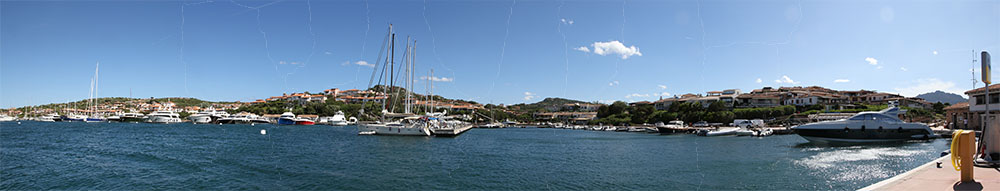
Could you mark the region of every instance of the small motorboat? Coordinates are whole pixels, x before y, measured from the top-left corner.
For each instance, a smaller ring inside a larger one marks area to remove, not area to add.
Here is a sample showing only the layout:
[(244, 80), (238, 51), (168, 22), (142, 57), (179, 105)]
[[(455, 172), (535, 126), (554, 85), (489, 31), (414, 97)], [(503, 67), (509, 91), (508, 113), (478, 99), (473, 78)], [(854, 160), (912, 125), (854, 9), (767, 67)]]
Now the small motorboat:
[(737, 131), (741, 130), (739, 129), (741, 128), (722, 128), (715, 130), (706, 132), (704, 136), (723, 136), (736, 135)]

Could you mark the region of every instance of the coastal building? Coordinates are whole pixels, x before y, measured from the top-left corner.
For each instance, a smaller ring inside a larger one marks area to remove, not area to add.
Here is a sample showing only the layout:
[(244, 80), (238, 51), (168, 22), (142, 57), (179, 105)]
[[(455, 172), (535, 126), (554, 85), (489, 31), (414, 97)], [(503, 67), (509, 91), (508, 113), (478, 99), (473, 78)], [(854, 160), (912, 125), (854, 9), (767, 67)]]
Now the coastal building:
[(737, 96), (739, 104), (736, 105), (736, 107), (776, 107), (782, 104), (780, 95), (775, 93), (761, 93), (757, 94), (744, 94)]
[(884, 93), (873, 93), (875, 94), (870, 94), (862, 96), (864, 98), (865, 102), (872, 104), (887, 104), (888, 100), (889, 102), (891, 98), (902, 98), (904, 97), (896, 94)]
[(848, 103), (847, 97), (839, 95), (822, 92), (795, 92), (790, 94), (793, 96), (784, 100), (784, 105), (788, 105), (805, 106), (821, 104), (824, 105), (839, 104), (843, 104)]
[(565, 104), (562, 106), (562, 110), (567, 111), (572, 111), (591, 112), (599, 110), (597, 109), (602, 105), (598, 104), (580, 103), (579, 103), (574, 103), (570, 104)]
[(325, 90), (324, 89), (323, 94), (326, 95), (336, 97), (339, 95), (340, 91), (338, 88), (333, 88)]
[(645, 101), (641, 101), (637, 102), (629, 103), (629, 106), (636, 107), (638, 106), (651, 105), (653, 104), (653, 102)]
[(847, 97), (849, 103), (861, 103), (866, 101), (866, 95), (873, 94), (877, 93), (878, 92), (867, 90), (858, 90), (856, 91), (839, 91), (839, 95), (840, 94)]
[(921, 98), (913, 97), (908, 98), (904, 97), (895, 97), (893, 98), (889, 98), (885, 100), (888, 101), (896, 101), (901, 106), (903, 106), (913, 108), (929, 109), (933, 107), (933, 103), (931, 103)]
[(668, 110), (670, 105), (671, 105), (679, 100), (679, 98), (674, 97), (672, 98), (667, 98), (658, 100), (654, 102), (653, 102), (655, 110)]
[(385, 96), (343, 96), (335, 98), (336, 101), (341, 101), (347, 103), (358, 104), (367, 102), (371, 102), (380, 104), (384, 102), (385, 101), (387, 97)]
[(969, 123), (969, 119), (971, 115), (968, 102), (960, 102), (944, 108), (945, 112), (946, 124), (946, 128), (953, 129), (970, 129)]
[[(987, 99), (986, 101), (985, 87), (963, 92), (968, 96), (969, 111), (968, 120), (968, 125), (970, 129), (981, 130), (984, 125), (986, 115)], [(995, 84), (988, 87), (990, 92), (989, 99), (989, 108), (991, 123), (995, 124), (998, 123), (997, 116), (1000, 116), (1000, 84)]]

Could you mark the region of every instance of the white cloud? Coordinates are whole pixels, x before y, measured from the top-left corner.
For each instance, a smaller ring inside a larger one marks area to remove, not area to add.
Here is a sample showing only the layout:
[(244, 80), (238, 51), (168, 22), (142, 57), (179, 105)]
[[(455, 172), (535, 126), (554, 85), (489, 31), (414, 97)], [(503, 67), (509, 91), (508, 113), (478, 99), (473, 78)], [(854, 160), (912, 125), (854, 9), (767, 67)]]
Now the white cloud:
[(757, 78), (756, 81), (756, 83), (762, 83), (762, 79), (761, 78)]
[(527, 101), (527, 100), (531, 100), (531, 99), (535, 98), (535, 94), (531, 92), (524, 92), (524, 97), (523, 99)]
[(425, 76), (422, 76), (421, 75), (420, 80), (426, 80), (430, 79), (431, 81), (440, 82), (451, 82), (455, 79), (453, 78), (430, 76), (432, 77)]
[(876, 69), (881, 69), (884, 67), (880, 66), (877, 66)]
[(908, 71), (908, 69), (904, 67), (900, 67), (900, 70), (905, 71), (903, 72)]
[(616, 80), (616, 81), (609, 82), (609, 86), (614, 86), (619, 84), (619, 81)]
[(672, 95), (668, 92), (662, 92), (656, 95), (660, 96), (664, 96), (664, 97)]
[(297, 65), (301, 63), (295, 62), (279, 61), (280, 66), (281, 65), (286, 65), (288, 64), (293, 65)]
[(642, 56), (642, 54), (637, 47), (633, 46), (626, 47), (624, 44), (616, 40), (615, 41), (601, 42), (595, 42), (591, 45), (593, 48), (593, 53), (604, 56), (610, 54), (616, 54), (621, 56), (621, 59), (627, 59), (632, 56)]
[(363, 60), (359, 61), (357, 61), (352, 64), (362, 66), (368, 67), (372, 67), (376, 66), (374, 64), (370, 64), (367, 62)]
[(942, 81), (938, 79), (934, 78), (928, 79), (919, 79), (914, 82), (912, 86), (899, 88), (894, 88), (895, 91), (904, 96), (910, 97), (929, 92), (938, 91), (938, 90), (959, 95), (964, 97), (964, 90), (955, 86), (955, 83)]
[(659, 85), (657, 86), (661, 89), (667, 89), (667, 86), (663, 85)]
[(560, 19), (560, 20), (563, 24), (567, 24), (571, 25), (575, 23), (574, 22), (573, 20), (568, 20), (564, 18)]
[(933, 56), (934, 55), (938, 55), (938, 51), (934, 50), (936, 51), (932, 51)]
[(573, 49), (576, 50), (584, 52), (590, 52), (590, 49), (589, 48), (585, 46), (583, 46)]
[(324, 54), (327, 55), (331, 55), (332, 53), (333, 52), (325, 51)]
[(874, 58), (870, 57), (866, 57), (868, 58), (865, 58), (866, 63), (867, 62), (871, 65), (878, 65), (878, 60)]
[(801, 83), (796, 81), (795, 81), (791, 79), (787, 76), (782, 76), (782, 78), (777, 80), (775, 80), (775, 82), (781, 84), (779, 83), (796, 84)]
[(848, 79), (837, 79), (832, 82), (837, 83), (846, 83), (851, 81)]
[(625, 98), (628, 99), (633, 98), (646, 97), (650, 97), (650, 94), (642, 94), (634, 93), (632, 94), (626, 95)]

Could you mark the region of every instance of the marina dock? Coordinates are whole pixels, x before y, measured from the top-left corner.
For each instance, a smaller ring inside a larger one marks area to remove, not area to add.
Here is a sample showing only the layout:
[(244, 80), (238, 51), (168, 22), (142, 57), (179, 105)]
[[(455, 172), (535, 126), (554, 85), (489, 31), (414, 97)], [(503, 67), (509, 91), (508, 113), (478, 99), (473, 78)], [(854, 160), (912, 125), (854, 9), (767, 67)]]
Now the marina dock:
[(934, 160), (904, 173), (861, 189), (859, 190), (1000, 190), (1000, 169), (996, 168), (975, 167), (973, 171), (975, 182), (969, 183), (960, 183), (960, 172), (955, 170), (951, 165), (950, 154)]

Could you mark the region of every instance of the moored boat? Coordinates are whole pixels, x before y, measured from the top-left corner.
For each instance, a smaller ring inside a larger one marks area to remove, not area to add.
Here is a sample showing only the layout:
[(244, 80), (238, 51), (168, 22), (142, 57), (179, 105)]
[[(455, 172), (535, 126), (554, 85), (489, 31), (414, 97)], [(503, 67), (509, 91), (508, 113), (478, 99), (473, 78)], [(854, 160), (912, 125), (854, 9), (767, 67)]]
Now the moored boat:
[(279, 125), (313, 125), (316, 123), (313, 121), (308, 119), (296, 117), (293, 113), (289, 112), (285, 112), (278, 118), (277, 123)]
[(164, 123), (162, 124), (178, 123), (182, 122), (178, 114), (170, 110), (158, 110), (160, 111), (155, 111), (149, 114), (145, 122), (150, 123)]
[(810, 142), (819, 143), (861, 143), (884, 142), (895, 142), (919, 139), (930, 139), (939, 137), (928, 126), (921, 123), (910, 123), (902, 121), (897, 117), (900, 112), (905, 112), (896, 107), (894, 103), (890, 103), (890, 107), (881, 111), (875, 112), (861, 112), (849, 118), (832, 121), (819, 122), (796, 126), (791, 128), (794, 132)]
[(688, 132), (689, 128), (685, 126), (684, 122), (679, 120), (674, 120), (676, 121), (669, 121), (666, 125), (661, 122), (656, 124), (655, 126), (657, 130), (660, 134), (672, 134)]

